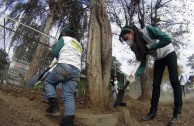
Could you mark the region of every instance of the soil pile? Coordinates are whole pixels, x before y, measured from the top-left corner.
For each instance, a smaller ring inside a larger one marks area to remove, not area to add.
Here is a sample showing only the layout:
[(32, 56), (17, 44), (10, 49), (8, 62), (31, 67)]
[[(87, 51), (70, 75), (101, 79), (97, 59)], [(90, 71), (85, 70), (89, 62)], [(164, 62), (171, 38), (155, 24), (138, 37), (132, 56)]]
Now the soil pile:
[[(42, 92), (35, 91), (29, 90), (23, 88), (10, 85), (0, 85), (0, 126), (58, 126), (58, 123), (62, 117), (58, 117), (52, 118), (48, 116), (45, 116), (44, 111), (47, 106), (48, 106), (46, 102), (42, 102)], [(102, 112), (98, 112), (91, 110), (83, 110), (83, 99), (76, 99), (77, 113), (77, 117), (80, 116), (80, 118), (76, 120), (76, 126), (86, 126), (82, 124), (83, 120), (80, 120), (81, 122), (77, 122), (81, 117), (80, 114), (85, 116), (84, 120), (88, 119), (92, 125), (88, 124), (86, 125), (90, 126), (94, 126), (94, 123), (98, 120), (94, 120), (97, 118), (91, 118), (90, 114), (94, 115), (95, 113), (99, 119), (101, 115), (103, 119), (108, 117), (113, 118), (109, 125), (105, 120), (106, 125), (101, 125), (106, 126), (114, 126), (113, 123), (117, 124), (123, 121), (130, 120), (131, 124), (127, 123), (124, 125), (129, 126), (165, 126), (168, 122), (172, 116), (173, 104), (173, 97), (171, 96), (162, 99), (166, 100), (161, 100), (159, 104), (157, 116), (154, 120), (147, 122), (141, 122), (141, 118), (146, 115), (149, 111), (149, 105), (150, 105), (149, 101), (145, 102), (141, 102), (134, 99), (127, 95), (123, 98), (127, 105), (126, 109), (121, 107), (119, 111), (123, 111), (124, 114), (119, 114), (118, 109), (111, 108), (107, 112), (100, 111)], [(189, 92), (184, 99), (184, 104), (182, 114), (182, 123), (178, 126), (193, 126), (194, 122), (194, 97), (192, 96), (194, 92)], [(63, 113), (63, 105), (61, 100), (60, 102), (60, 108)], [(119, 116), (117, 116), (116, 115), (120, 116), (116, 123), (115, 119)], [(128, 109), (129, 113), (125, 111)], [(103, 123), (103, 120), (101, 119), (101, 123)], [(107, 114), (107, 116), (104, 115)]]

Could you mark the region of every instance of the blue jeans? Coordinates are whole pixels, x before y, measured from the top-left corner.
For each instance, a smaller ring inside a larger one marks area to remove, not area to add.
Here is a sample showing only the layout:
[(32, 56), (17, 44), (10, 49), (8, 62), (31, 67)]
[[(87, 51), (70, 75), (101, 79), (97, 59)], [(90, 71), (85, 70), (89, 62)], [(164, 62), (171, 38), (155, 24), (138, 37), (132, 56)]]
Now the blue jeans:
[(56, 90), (56, 86), (60, 83), (62, 83), (62, 98), (64, 102), (64, 106), (65, 110), (64, 111), (64, 115), (67, 116), (75, 115), (75, 107), (74, 92), (76, 88), (77, 82), (80, 75), (80, 70), (77, 68), (71, 65), (59, 63), (59, 64), (56, 65), (52, 71), (50, 71), (44, 82), (45, 91), (46, 95), (47, 98), (54, 97), (56, 98), (57, 97)]

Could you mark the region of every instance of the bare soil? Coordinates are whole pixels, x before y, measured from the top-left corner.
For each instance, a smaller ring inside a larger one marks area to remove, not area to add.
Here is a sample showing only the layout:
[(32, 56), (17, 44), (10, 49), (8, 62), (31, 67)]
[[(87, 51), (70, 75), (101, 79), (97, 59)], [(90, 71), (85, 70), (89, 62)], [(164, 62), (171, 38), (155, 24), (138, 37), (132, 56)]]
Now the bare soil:
[[(86, 126), (86, 123), (83, 122), (87, 122), (87, 126), (117, 126), (167, 126), (168, 121), (172, 118), (173, 102), (173, 98), (170, 96), (161, 97), (160, 101), (157, 116), (154, 120), (146, 122), (141, 122), (141, 118), (146, 115), (149, 111), (149, 101), (141, 102), (126, 95), (123, 101), (127, 103), (127, 107), (111, 108), (106, 111), (101, 111), (85, 109), (83, 107), (83, 99), (76, 99), (76, 126)], [(43, 96), (41, 91), (35, 91), (14, 86), (10, 85), (0, 85), (0, 126), (57, 126), (62, 116), (53, 118), (45, 115), (44, 112), (45, 108), (49, 105), (47, 103), (42, 101)], [(187, 94), (184, 100), (184, 104), (182, 114), (182, 122), (178, 126), (194, 126), (194, 98), (193, 96), (194, 92), (190, 92), (192, 93)], [(63, 112), (63, 104), (60, 100), (60, 107), (62, 114)], [(95, 119), (99, 117), (100, 121)]]

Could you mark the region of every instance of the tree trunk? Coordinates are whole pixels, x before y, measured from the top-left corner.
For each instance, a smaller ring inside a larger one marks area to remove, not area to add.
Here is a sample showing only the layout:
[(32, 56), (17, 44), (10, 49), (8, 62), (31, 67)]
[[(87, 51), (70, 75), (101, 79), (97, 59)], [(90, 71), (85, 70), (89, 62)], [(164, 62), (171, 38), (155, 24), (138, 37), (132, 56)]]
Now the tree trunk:
[[(44, 45), (39, 43), (36, 49), (35, 55), (34, 55), (32, 60), (30, 64), (30, 67), (27, 73), (26, 79), (32, 78), (31, 77), (35, 74), (36, 74), (40, 65), (40, 62), (43, 55), (45, 45)], [(50, 29), (51, 29), (52, 25), (54, 21), (53, 22), (53, 17), (50, 15), (49, 15), (44, 29), (43, 32), (43, 33), (48, 34)], [(44, 35), (42, 35), (40, 39), (40, 41), (41, 43), (45, 43), (46, 44), (48, 41), (48, 37)]]
[(141, 94), (139, 98), (137, 99), (141, 101), (146, 101), (151, 99), (151, 96), (152, 92), (151, 94), (152, 90), (152, 77), (150, 75), (149, 71), (145, 70), (145, 74), (144, 72), (140, 77), (141, 85)]
[(92, 108), (102, 108), (108, 105), (110, 91), (109, 87), (111, 64), (112, 49), (111, 32), (110, 22), (107, 16), (106, 10), (105, 7), (105, 1), (103, 0), (91, 0), (91, 4), (92, 8), (91, 8), (89, 32), (88, 42), (87, 53), (87, 57), (86, 61), (87, 65), (87, 83), (86, 98), (85, 103), (86, 107)]
[[(101, 52), (102, 52), (101, 56), (102, 62), (101, 61), (102, 69), (102, 73), (103, 95), (104, 105), (107, 106), (108, 106), (109, 101), (110, 89), (110, 78), (111, 66), (112, 48), (112, 38), (110, 22), (107, 15), (105, 5), (105, 0), (103, 0), (101, 3), (101, 8), (99, 8), (97, 16), (98, 17), (99, 24), (101, 29), (101, 38), (102, 48)], [(102, 15), (100, 16), (98, 16), (98, 15)]]

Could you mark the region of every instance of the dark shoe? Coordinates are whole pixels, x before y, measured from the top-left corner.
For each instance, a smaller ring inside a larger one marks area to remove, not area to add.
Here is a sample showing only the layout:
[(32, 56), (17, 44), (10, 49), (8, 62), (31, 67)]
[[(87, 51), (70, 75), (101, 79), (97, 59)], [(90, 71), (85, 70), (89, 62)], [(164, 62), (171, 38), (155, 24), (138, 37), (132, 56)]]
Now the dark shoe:
[(170, 126), (181, 123), (181, 114), (175, 114), (177, 115), (173, 115), (172, 119), (169, 121), (168, 125)]
[(59, 116), (60, 114), (59, 107), (57, 102), (57, 98), (48, 98), (49, 103), (49, 107), (45, 110), (47, 115), (55, 116)]
[(118, 105), (121, 106), (126, 107), (126, 103), (122, 102)]
[(148, 115), (141, 119), (143, 121), (148, 121), (154, 119), (156, 116), (156, 111), (150, 111), (150, 113)]
[(76, 116), (73, 115), (71, 116), (67, 116), (63, 117), (60, 123), (60, 126), (74, 126), (74, 117)]

